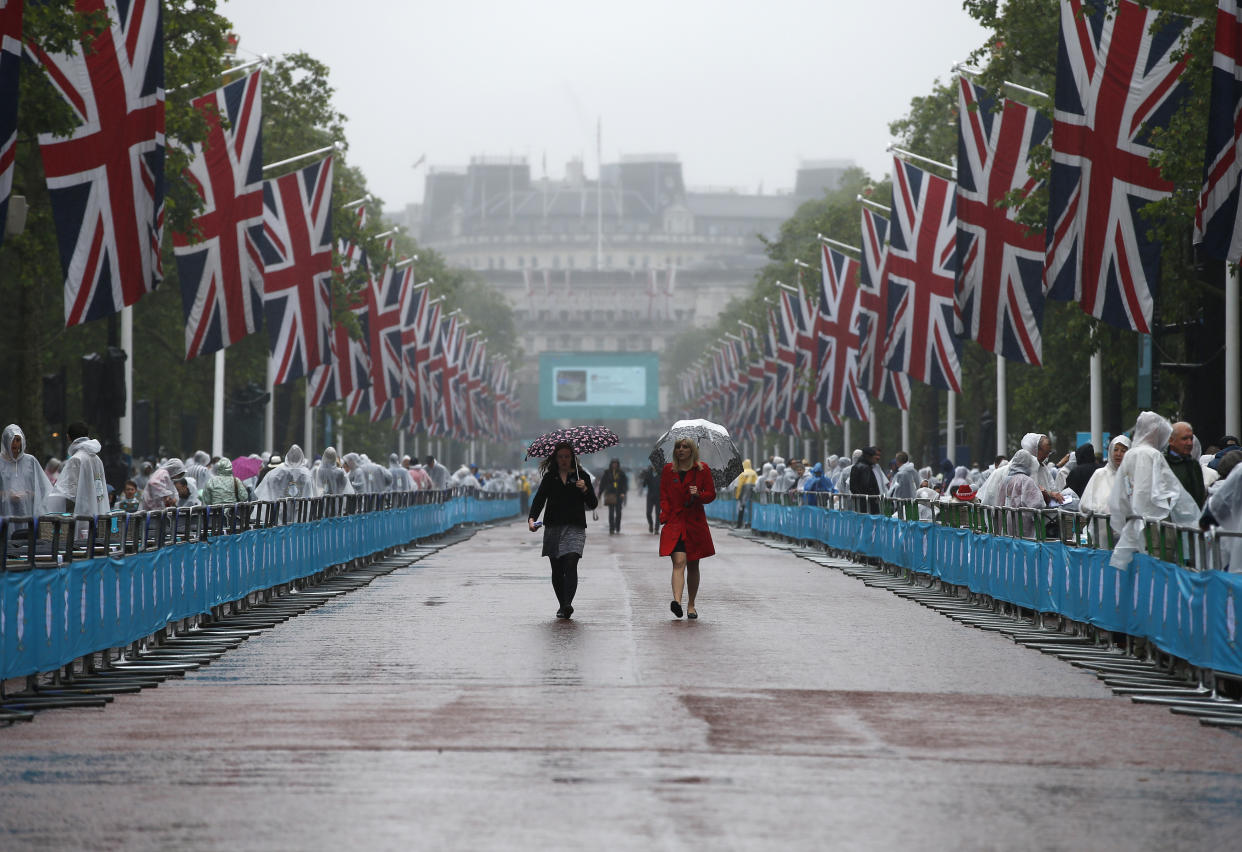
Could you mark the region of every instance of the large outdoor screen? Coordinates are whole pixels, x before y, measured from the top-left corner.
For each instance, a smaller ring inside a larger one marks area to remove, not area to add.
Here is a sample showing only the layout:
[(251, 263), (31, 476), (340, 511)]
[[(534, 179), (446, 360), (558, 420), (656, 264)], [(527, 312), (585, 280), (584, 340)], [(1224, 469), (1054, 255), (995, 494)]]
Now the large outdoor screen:
[(540, 357), (539, 414), (542, 419), (657, 419), (659, 415), (659, 399), (658, 356), (653, 353), (542, 353)]

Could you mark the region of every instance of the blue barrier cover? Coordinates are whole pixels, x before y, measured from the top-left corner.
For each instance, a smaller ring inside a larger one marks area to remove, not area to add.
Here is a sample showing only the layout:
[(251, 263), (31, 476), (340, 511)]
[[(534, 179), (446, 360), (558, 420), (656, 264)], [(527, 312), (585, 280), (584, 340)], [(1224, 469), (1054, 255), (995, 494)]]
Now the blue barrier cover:
[[(1139, 552), (1128, 570), (1118, 570), (1109, 565), (1110, 551), (1067, 546), (1059, 541), (1039, 542), (980, 533), (936, 524), (808, 506), (789, 506), (753, 503), (750, 509), (753, 529), (794, 539), (819, 541), (835, 549), (871, 557), (1026, 608), (1060, 615), (1104, 629), (1147, 638), (1162, 650), (1197, 666), (1242, 676), (1242, 649), (1238, 644), (1237, 600), (1242, 594), (1242, 575), (1213, 571), (1195, 573)], [(736, 501), (719, 498), (707, 506), (709, 517), (736, 522)]]
[(490, 500), (459, 496), (448, 501), (255, 530), (194, 543), (182, 543), (119, 558), (97, 558), (56, 566), (0, 572), (0, 680), (57, 669), (88, 653), (130, 644), (177, 620), (205, 613), (216, 606), (264, 589), (309, 576), (336, 564), (447, 531), (461, 523), (481, 523), (518, 514), (518, 499)]

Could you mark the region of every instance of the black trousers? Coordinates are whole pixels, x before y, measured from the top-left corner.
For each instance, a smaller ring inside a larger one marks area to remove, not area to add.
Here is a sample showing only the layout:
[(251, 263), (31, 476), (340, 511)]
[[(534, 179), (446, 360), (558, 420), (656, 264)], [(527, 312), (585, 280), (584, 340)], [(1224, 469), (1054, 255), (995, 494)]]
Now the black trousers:
[(609, 522), (609, 530), (614, 533), (619, 532), (622, 510), (622, 504), (619, 496), (614, 503), (608, 506)]
[(578, 581), (577, 566), (581, 554), (567, 554), (560, 557), (549, 557), (552, 573), (552, 584), (559, 603), (562, 608), (571, 605), (576, 592)]
[(659, 520), (659, 503), (658, 499), (653, 501), (649, 499), (646, 503), (646, 518), (650, 532), (656, 532)]

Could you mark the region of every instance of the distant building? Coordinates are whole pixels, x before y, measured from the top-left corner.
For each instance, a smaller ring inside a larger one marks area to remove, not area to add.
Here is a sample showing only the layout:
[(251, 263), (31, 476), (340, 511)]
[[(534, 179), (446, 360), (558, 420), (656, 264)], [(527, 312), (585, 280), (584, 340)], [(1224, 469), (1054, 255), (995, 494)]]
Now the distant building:
[[(475, 271), (507, 297), (514, 310), (528, 364), (520, 371), (525, 430), (533, 433), (547, 425), (537, 421), (535, 356), (548, 351), (664, 351), (683, 328), (710, 325), (729, 301), (750, 292), (756, 271), (767, 262), (761, 235), (772, 240), (800, 204), (838, 186), (850, 161), (807, 162), (797, 175), (795, 193), (764, 195), (724, 189), (696, 190), (685, 185), (681, 163), (674, 154), (629, 155), (603, 166), (601, 180), (587, 180), (581, 160), (570, 161), (561, 180), (533, 179), (525, 158), (474, 157), (467, 167), (429, 169), (422, 203), (406, 209), (405, 222), (421, 243), (441, 253), (449, 264)], [(636, 438), (652, 432), (654, 423), (611, 424)], [(669, 375), (662, 375), (661, 409), (666, 410)]]

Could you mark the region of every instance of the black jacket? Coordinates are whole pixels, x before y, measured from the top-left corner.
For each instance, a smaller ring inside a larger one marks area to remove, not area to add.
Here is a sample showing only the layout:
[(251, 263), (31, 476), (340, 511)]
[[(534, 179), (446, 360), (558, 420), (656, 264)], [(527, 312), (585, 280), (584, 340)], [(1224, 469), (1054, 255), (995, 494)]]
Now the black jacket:
[(1197, 458), (1184, 458), (1170, 450), (1166, 450), (1164, 456), (1174, 474), (1197, 504), (1201, 509), (1206, 501), (1207, 494), (1203, 476), (1202, 469)]
[(857, 495), (880, 495), (879, 484), (871, 465), (863, 461), (858, 461), (851, 469), (849, 483), (851, 493)]
[(1066, 482), (1066, 487), (1072, 490), (1081, 497), (1086, 487), (1097, 468), (1093, 444), (1086, 443), (1077, 448), (1075, 455), (1077, 464), (1068, 474)]
[(618, 493), (616, 494), (624, 495), (628, 493), (628, 478), (623, 470), (618, 471), (615, 476), (609, 468), (601, 473), (598, 489), (598, 494)]
[(554, 470), (550, 470), (543, 478), (535, 494), (529, 513), (530, 520), (538, 519), (540, 512), (544, 512), (544, 523), (549, 526), (562, 525), (570, 525), (586, 529), (585, 509), (589, 508), (593, 510), (598, 506), (598, 498), (593, 488), (590, 475), (585, 471), (581, 471), (581, 477), (586, 485), (586, 492), (581, 492), (573, 481), (562, 483), (559, 474)]

